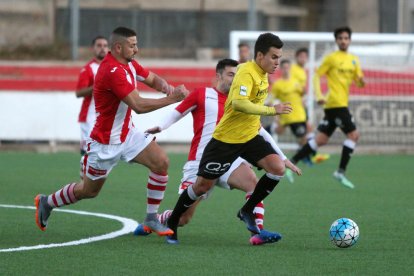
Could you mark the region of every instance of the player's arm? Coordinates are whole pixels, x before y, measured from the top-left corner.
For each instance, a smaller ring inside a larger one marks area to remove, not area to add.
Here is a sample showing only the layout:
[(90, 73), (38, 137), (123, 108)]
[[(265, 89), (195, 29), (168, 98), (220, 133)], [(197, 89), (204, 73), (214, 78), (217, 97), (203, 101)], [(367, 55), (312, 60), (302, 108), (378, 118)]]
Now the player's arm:
[(197, 99), (198, 99), (197, 95), (198, 95), (197, 91), (194, 91), (187, 96), (177, 107), (164, 117), (158, 125), (147, 130), (145, 131), (148, 133), (155, 134), (160, 132), (168, 128), (172, 125), (177, 122), (181, 119), (185, 117), (188, 113), (197, 108)]
[(78, 98), (92, 95), (93, 89), (93, 85), (91, 86), (79, 89), (76, 90), (76, 97)]
[(253, 78), (250, 74), (246, 73), (241, 75), (236, 74), (236, 76), (231, 87), (231, 92), (233, 96), (231, 104), (232, 104), (232, 108), (236, 111), (248, 114), (257, 115), (264, 115), (271, 116), (281, 114), (286, 114), (290, 113), (292, 109), (290, 104), (281, 104), (272, 106), (268, 106), (255, 104), (250, 101), (249, 97), (252, 91), (254, 84)]
[(94, 77), (92, 72), (86, 67), (83, 67), (79, 75), (78, 81), (76, 89), (76, 97), (78, 98), (92, 95), (93, 89), (93, 81)]
[(289, 103), (282, 103), (271, 106), (258, 105), (251, 102), (250, 100), (246, 99), (238, 99), (232, 101), (232, 106), (235, 111), (243, 112), (243, 113), (255, 115), (263, 115), (270, 116), (284, 114), (289, 114), (292, 110), (291, 104)]
[(169, 95), (174, 92), (174, 87), (171, 85), (167, 83), (167, 81), (156, 74), (150, 71), (148, 77), (144, 80), (143, 81), (146, 85), (156, 90), (166, 94)]
[(360, 66), (360, 63), (358, 58), (356, 58), (356, 68), (354, 80), (357, 86), (360, 87), (364, 87), (365, 85), (365, 83), (362, 70)]
[(327, 101), (326, 100), (321, 90), (320, 79), (323, 75), (326, 75), (329, 70), (331, 66), (331, 60), (328, 55), (328, 57), (325, 57), (325, 58), (320, 66), (316, 71), (313, 80), (314, 89), (315, 93), (315, 97), (318, 104), (323, 104)]
[(188, 90), (183, 86), (185, 85), (180, 85), (175, 88), (171, 94), (165, 97), (157, 99), (145, 98), (141, 97), (137, 89), (135, 89), (132, 91), (125, 97), (121, 100), (124, 102), (132, 109), (138, 114), (150, 112), (180, 101), (184, 99), (188, 95)]

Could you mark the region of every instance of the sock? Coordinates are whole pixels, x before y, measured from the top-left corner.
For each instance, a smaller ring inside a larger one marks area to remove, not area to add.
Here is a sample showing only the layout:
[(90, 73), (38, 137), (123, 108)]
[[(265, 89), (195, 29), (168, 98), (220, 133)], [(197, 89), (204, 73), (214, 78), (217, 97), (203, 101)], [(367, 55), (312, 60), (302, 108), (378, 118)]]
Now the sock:
[(199, 198), (194, 193), (192, 185), (185, 190), (183, 192), (180, 196), (175, 206), (173, 211), (170, 216), (168, 220), (168, 227), (175, 232), (175, 239), (176, 237), (176, 230), (178, 226), (181, 215)]
[(171, 216), (172, 210), (166, 210), (160, 214), (157, 215), (158, 220), (163, 224), (165, 225), (166, 222), (169, 218)]
[(70, 183), (65, 186), (61, 189), (54, 193), (48, 196), (48, 197), (47, 201), (49, 206), (53, 208), (71, 204), (75, 203), (78, 201), (75, 197), (74, 192), (74, 188), (76, 184), (77, 183)]
[(262, 176), (260, 180), (259, 180), (253, 193), (252, 194), (249, 199), (242, 208), (243, 211), (249, 212), (253, 212), (253, 209), (265, 198), (270, 194), (279, 182), (279, 180), (283, 177), (274, 175), (267, 173), (266, 174)]
[(293, 156), (291, 160), (292, 162), (292, 163), (296, 164), (305, 157), (315, 153), (317, 149), (317, 147), (316, 143), (314, 139), (311, 139)]
[(353, 141), (349, 139), (346, 139), (343, 144), (343, 146), (341, 158), (338, 172), (344, 173), (351, 157), (351, 155), (353, 152), (355, 148), (356, 143)]
[[(253, 211), (255, 218), (256, 223), (260, 230), (263, 230), (264, 226), (263, 227), (264, 221), (264, 213), (265, 211), (263, 201), (260, 201), (255, 207)], [(252, 193), (247, 193), (245, 198), (246, 198), (247, 201), (250, 198), (251, 194)]]
[(167, 185), (168, 179), (168, 175), (163, 175), (157, 174), (153, 172), (150, 172), (148, 180), (147, 189), (147, 218), (155, 219), (156, 218), (156, 214), (158, 211), (160, 204), (164, 197), (164, 193)]

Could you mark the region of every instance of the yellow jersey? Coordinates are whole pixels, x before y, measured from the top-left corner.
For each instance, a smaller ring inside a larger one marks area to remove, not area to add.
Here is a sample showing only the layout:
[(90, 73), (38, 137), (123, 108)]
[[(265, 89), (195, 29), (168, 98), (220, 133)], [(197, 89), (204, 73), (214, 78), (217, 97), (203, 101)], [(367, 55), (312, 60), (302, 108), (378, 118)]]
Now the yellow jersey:
[(215, 129), (213, 136), (215, 139), (223, 142), (233, 144), (244, 143), (250, 140), (256, 136), (261, 126), (260, 119), (260, 115), (256, 115), (248, 114), (234, 110), (232, 106), (233, 100), (248, 100), (255, 104), (263, 106), (265, 100), (268, 94), (268, 74), (263, 70), (254, 61), (250, 61), (239, 65), (239, 66), (233, 81), (225, 104), (223, 117)]
[(290, 114), (283, 114), (279, 116), (281, 125), (289, 125), (287, 124), (306, 122), (306, 113), (303, 104), (302, 100), (303, 92), (303, 88), (299, 82), (291, 76), (289, 79), (279, 79), (273, 84), (271, 92), (273, 96), (278, 99), (282, 102), (290, 102), (293, 110)]
[(302, 67), (295, 63), (291, 65), (290, 72), (290, 76), (298, 81), (299, 83), (302, 87), (302, 89), (305, 89), (306, 87), (307, 81), (307, 77), (306, 70)]
[[(349, 88), (353, 80), (356, 81), (363, 77), (363, 75), (358, 57), (352, 54), (338, 50), (325, 57), (321, 65), (317, 70), (314, 81), (316, 99), (323, 99), (320, 86), (320, 77), (326, 74), (328, 83), (328, 92), (326, 96), (326, 102), (324, 106), (325, 109), (343, 107), (348, 107), (349, 99)], [(362, 86), (362, 83), (357, 82), (357, 86)]]

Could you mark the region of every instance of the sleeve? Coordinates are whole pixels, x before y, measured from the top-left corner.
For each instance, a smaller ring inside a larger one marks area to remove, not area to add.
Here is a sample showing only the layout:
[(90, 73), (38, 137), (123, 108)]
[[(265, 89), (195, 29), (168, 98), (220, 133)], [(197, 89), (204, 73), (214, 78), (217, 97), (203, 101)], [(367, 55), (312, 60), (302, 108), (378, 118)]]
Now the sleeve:
[(114, 66), (116, 67), (109, 68), (109, 72), (107, 72), (107, 76), (108, 76), (107, 80), (109, 84), (109, 86), (112, 92), (117, 98), (121, 100), (124, 98), (134, 90), (135, 90), (135, 87), (133, 83), (136, 81), (130, 79), (131, 83), (127, 79), (127, 75), (126, 71), (118, 66)]
[(86, 66), (81, 69), (78, 80), (76, 88), (76, 90), (78, 90), (89, 87), (93, 85), (93, 78), (94, 80), (93, 74), (89, 66)]
[(320, 77), (327, 74), (331, 66), (331, 60), (329, 56), (325, 57), (322, 63), (318, 69), (317, 68), (316, 73), (313, 79), (314, 89), (315, 93), (315, 97), (317, 101), (324, 99), (324, 97), (321, 90), (320, 81)]
[(276, 111), (274, 107), (272, 105), (272, 107), (254, 104), (250, 100), (246, 99), (238, 99), (232, 101), (232, 106), (234, 110), (248, 114), (257, 115), (264, 115), (269, 116), (276, 115)]
[(287, 158), (280, 148), (279, 148), (274, 140), (268, 132), (262, 127), (261, 127), (259, 131), (259, 135), (261, 135), (265, 140), (265, 141), (269, 142), (278, 155), (281, 157), (282, 161), (286, 160)]
[(200, 93), (200, 89), (196, 89), (185, 98), (175, 109), (179, 112), (185, 115), (190, 111), (194, 109), (197, 105), (198, 101), (198, 97)]
[(168, 128), (175, 123), (184, 117), (186, 115), (184, 115), (175, 109), (173, 109), (168, 116), (165, 117), (159, 125), (159, 128), (160, 126), (161, 130), (164, 130)]
[(132, 64), (136, 71), (137, 75), (136, 77), (138, 81), (142, 81), (146, 79), (149, 75), (149, 70), (143, 67), (137, 62), (134, 60), (133, 59)]
[(360, 64), (360, 62), (358, 58), (359, 57), (355, 57), (354, 61), (353, 62), (355, 63), (355, 67), (356, 67), (354, 79), (358, 87), (363, 87), (364, 85), (363, 81), (360, 80), (364, 77)]
[(272, 86), (271, 93), (274, 98), (274, 99), (279, 98), (279, 88), (277, 84), (278, 84), (278, 81), (276, 81)]

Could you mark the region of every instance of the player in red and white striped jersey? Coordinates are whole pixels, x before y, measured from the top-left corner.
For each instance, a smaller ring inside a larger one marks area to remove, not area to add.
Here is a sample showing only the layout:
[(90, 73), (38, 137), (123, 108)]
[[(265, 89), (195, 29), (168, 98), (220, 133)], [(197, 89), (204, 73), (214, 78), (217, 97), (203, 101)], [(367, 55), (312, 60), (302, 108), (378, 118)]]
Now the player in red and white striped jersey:
[[(194, 136), (192, 140), (188, 160), (185, 165), (183, 171), (183, 176), (179, 190), (179, 195), (190, 185), (194, 183), (196, 179), (200, 161), (207, 143), (211, 140), (214, 130), (223, 115), (225, 102), (234, 76), (237, 68), (238, 62), (230, 59), (225, 59), (218, 62), (216, 69), (216, 79), (217, 83), (215, 88), (208, 87), (196, 89), (181, 103), (156, 127), (149, 129), (148, 132), (154, 134), (166, 129), (179, 120), (191, 112), (193, 117), (193, 128)], [(220, 177), (216, 183), (217, 186), (228, 189), (238, 189), (246, 192), (246, 200), (248, 199), (255, 188), (257, 181), (256, 175), (251, 168), (250, 164), (242, 158), (238, 158), (231, 166), (227, 173)], [(261, 235), (258, 234), (251, 237), (250, 242), (255, 245), (277, 241), (279, 238), (278, 234), (263, 230), (264, 208), (263, 202), (260, 202), (254, 210), (257, 225), (262, 231)], [(180, 216), (180, 226), (187, 224), (191, 219), (200, 200), (199, 200)], [(275, 148), (283, 160), (287, 160), (283, 153), (277, 146), (269, 134), (263, 128), (260, 132)], [(171, 210), (165, 210), (159, 217), (160, 221), (164, 223), (171, 213)], [(138, 235), (144, 235), (146, 234), (139, 225), (134, 233)], [(212, 190), (203, 196), (208, 197)]]
[(83, 97), (83, 101), (81, 107), (78, 120), (80, 124), (81, 133), (80, 150), (83, 156), (86, 152), (86, 142), (89, 138), (90, 133), (92, 129), (96, 118), (95, 113), (95, 108), (94, 101), (92, 93), (95, 76), (101, 62), (104, 58), (108, 52), (108, 42), (106, 38), (102, 36), (98, 36), (93, 39), (92, 44), (92, 49), (94, 56), (81, 70), (80, 72), (76, 89), (76, 97)]
[[(131, 118), (131, 109), (138, 113), (146, 113), (180, 101), (189, 93), (183, 85), (174, 88), (163, 79), (141, 66), (134, 58), (138, 52), (136, 32), (122, 26), (113, 31), (111, 38), (111, 50), (100, 64), (94, 83), (93, 93), (97, 118), (88, 142), (84, 162), (84, 177), (80, 183), (70, 183), (58, 191), (47, 196), (38, 194), (35, 199), (36, 211), (36, 223), (43, 232), (46, 228), (48, 219), (53, 208), (74, 203), (82, 199), (96, 197), (104, 184), (107, 177), (112, 169), (120, 160), (142, 164), (150, 170), (147, 186), (147, 215), (143, 224), (147, 231), (153, 231), (161, 235), (172, 235), (173, 231), (159, 222), (157, 215), (159, 206), (163, 198), (168, 179), (168, 158), (166, 154), (150, 134), (139, 132), (134, 128)], [(165, 98), (155, 99), (142, 98), (137, 89), (137, 80), (143, 82), (150, 87), (167, 94)]]

